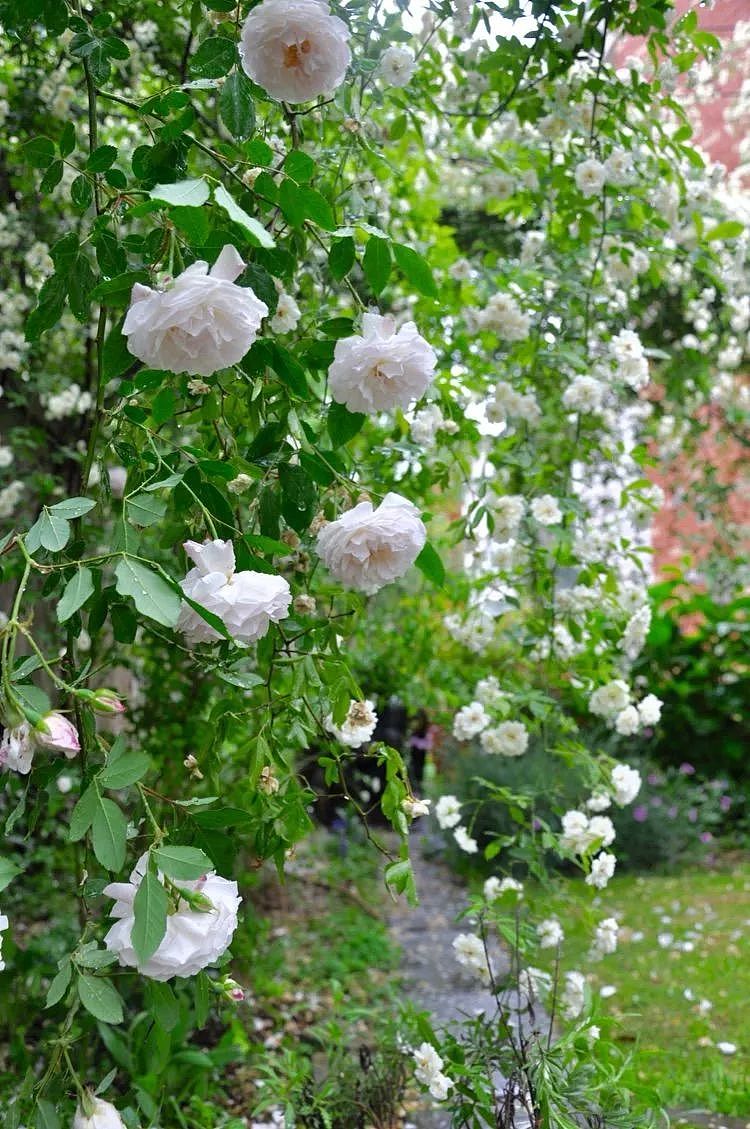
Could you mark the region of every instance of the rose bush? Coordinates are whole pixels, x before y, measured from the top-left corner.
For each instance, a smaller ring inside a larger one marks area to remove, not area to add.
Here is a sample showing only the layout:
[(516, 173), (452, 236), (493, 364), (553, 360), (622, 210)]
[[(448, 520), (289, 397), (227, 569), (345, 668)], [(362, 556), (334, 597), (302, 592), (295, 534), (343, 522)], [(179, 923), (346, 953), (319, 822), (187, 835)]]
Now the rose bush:
[[(426, 814), (397, 748), (370, 744), (383, 778), (377, 806), (394, 835), (381, 843), (368, 805), (351, 796), (345, 775), (391, 694), (430, 712), (458, 741), (452, 758), (485, 757), (472, 796), (435, 793), (434, 813), (455, 846), (498, 872), (475, 908), (477, 930), (456, 936), (456, 959), (495, 994), (498, 1015), (459, 1037), (424, 1026), (412, 1040), (416, 1079), (463, 1124), (601, 1124), (613, 1111), (623, 1129), (650, 1124), (639, 1097), (617, 1083), (617, 1047), (594, 1043), (585, 973), (561, 966), (558, 989), (533, 965), (535, 946), (559, 935), (533, 921), (507, 870), (523, 868), (542, 878), (550, 856), (582, 871), (597, 895), (615, 873), (617, 842), (607, 805), (632, 803), (639, 789), (628, 751), (662, 723), (661, 697), (632, 673), (649, 636), (649, 520), (661, 500), (647, 473), (651, 461), (698, 433), (705, 403), (718, 404), (734, 427), (747, 403), (735, 374), (746, 352), (746, 237), (736, 207), (697, 148), (671, 81), (719, 47), (691, 14), (667, 21), (667, 5), (608, 0), (581, 11), (568, 0), (537, 4), (498, 23), (494, 4), (428, 3), (418, 17), (407, 6), (292, 0), (93, 6), (2, 0), (1, 108), (11, 141), (2, 159), (0, 233), (6, 323), (0, 333), (2, 569), (8, 611), (2, 627), (2, 798), (6, 1029), (13, 1069), (0, 1104), (8, 1126), (183, 1124), (169, 1090), (211, 1008), (243, 994), (224, 977), (232, 937), (246, 925), (236, 883), (267, 860), (279, 870), (310, 829), (314, 790), (303, 767), (310, 758), (385, 856), (384, 882), (395, 895), (417, 896), (409, 855), (410, 820)], [(538, 998), (573, 1024), (564, 1034), (518, 1040)], [(615, 33), (646, 37), (648, 55), (617, 68), (606, 53)], [(517, 952), (507, 977), (488, 954), (487, 933), (495, 927)], [(503, 809), (502, 829), (481, 819), (490, 802)], [(534, 758), (561, 771), (535, 775)]]

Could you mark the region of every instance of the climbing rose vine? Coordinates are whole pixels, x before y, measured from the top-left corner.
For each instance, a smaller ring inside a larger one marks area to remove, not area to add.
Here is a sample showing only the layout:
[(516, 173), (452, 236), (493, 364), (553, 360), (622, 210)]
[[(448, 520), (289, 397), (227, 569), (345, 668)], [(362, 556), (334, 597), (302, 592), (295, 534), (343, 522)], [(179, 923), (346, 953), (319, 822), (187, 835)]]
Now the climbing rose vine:
[[(245, 997), (229, 973), (233, 938), (248, 934), (253, 913), (237, 882), (267, 861), (280, 872), (310, 830), (317, 791), (334, 792), (384, 856), (384, 883), (395, 897), (419, 898), (409, 858), (410, 828), (432, 816), (454, 849), (482, 858), (494, 868), (454, 941), (455, 959), (495, 995), (496, 1011), (458, 1033), (421, 1028), (401, 1041), (414, 1083), (451, 1111), (455, 1125), (648, 1125), (652, 1116), (620, 1082), (618, 1048), (599, 1036), (584, 970), (566, 967), (565, 923), (529, 911), (524, 876), (544, 881), (551, 863), (577, 869), (602, 897), (616, 869), (617, 844), (609, 807), (633, 803), (642, 782), (627, 753), (660, 724), (661, 700), (631, 674), (651, 630), (649, 521), (662, 500), (650, 466), (699, 437), (708, 405), (738, 428), (749, 404), (737, 372), (748, 350), (747, 239), (732, 187), (693, 143), (679, 76), (715, 57), (719, 43), (665, 3), (552, 0), (520, 6), (426, 0), (424, 4), (303, 0), (83, 3), (1, 0), (0, 112), (7, 141), (0, 155), (2, 277), (0, 503), (3, 596), (1, 712), (3, 997), (16, 1071), (0, 1107), (8, 1127), (185, 1125), (169, 1084), (213, 1008), (223, 1015)], [(412, 710), (424, 707), (454, 743), (434, 797), (416, 795), (400, 751), (378, 740), (378, 669)], [(383, 771), (378, 813), (392, 833), (374, 831), (374, 806), (351, 792), (346, 775), (365, 746)], [(616, 949), (617, 920), (593, 914), (592, 960)], [(461, 795), (450, 774), (474, 756), (479, 790)], [(555, 978), (533, 965), (539, 948), (557, 953)], [(492, 953), (498, 933), (514, 949), (508, 972)], [(615, 36), (634, 37), (631, 58), (609, 54)], [(565, 1021), (540, 1034), (535, 1007)]]

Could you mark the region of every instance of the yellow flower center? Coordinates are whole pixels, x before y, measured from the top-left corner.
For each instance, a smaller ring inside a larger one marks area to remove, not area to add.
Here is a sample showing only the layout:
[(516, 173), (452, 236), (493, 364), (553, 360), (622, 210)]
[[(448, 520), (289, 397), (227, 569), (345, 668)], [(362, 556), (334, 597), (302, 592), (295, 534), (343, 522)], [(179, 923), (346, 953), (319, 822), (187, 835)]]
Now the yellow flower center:
[(311, 49), (311, 45), (308, 39), (303, 39), (299, 44), (295, 43), (284, 47), (284, 66), (287, 68), (294, 68), (299, 66), (302, 61), (302, 56), (308, 53)]

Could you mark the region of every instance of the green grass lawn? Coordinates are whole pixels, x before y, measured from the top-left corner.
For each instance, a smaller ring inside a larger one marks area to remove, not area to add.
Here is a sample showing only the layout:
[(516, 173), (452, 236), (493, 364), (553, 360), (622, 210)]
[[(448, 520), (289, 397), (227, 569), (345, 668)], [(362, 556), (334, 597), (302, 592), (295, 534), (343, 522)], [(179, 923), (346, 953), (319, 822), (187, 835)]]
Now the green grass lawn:
[[(750, 932), (750, 863), (744, 861), (713, 871), (695, 870), (672, 876), (617, 876), (597, 898), (592, 899), (591, 890), (575, 879), (565, 883), (559, 894), (544, 896), (544, 913), (558, 915), (566, 928), (562, 968), (579, 968), (590, 973), (590, 983), (601, 1021), (624, 1047), (632, 1044), (630, 1079), (639, 1088), (652, 1087), (667, 1106), (746, 1116), (750, 1124)], [(621, 930), (618, 952), (592, 964), (587, 959), (594, 922), (610, 916), (618, 918)], [(723, 1042), (737, 1045), (734, 1055), (722, 1054), (716, 1044)], [(602, 987), (614, 986), (615, 993), (601, 997)]]

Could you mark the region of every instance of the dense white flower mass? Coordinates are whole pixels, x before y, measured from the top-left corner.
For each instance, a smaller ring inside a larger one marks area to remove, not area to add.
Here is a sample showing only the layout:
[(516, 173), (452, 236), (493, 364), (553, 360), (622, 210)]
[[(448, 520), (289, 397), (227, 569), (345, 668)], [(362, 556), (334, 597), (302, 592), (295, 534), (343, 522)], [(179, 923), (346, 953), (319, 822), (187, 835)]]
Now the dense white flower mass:
[(605, 186), (607, 178), (605, 166), (596, 159), (590, 158), (577, 165), (575, 171), (575, 183), (584, 196), (589, 197), (599, 194)]
[(83, 1100), (86, 1105), (79, 1104), (75, 1113), (71, 1129), (125, 1129), (125, 1124), (115, 1106), (109, 1102), (88, 1093)]
[(402, 577), (412, 565), (424, 546), (426, 539), (426, 530), (416, 506), (396, 493), (388, 493), (377, 509), (368, 501), (363, 501), (323, 528), (318, 535), (317, 548), (320, 558), (334, 577), (347, 587), (373, 594), (386, 585)]
[(133, 288), (130, 306), (123, 327), (130, 352), (149, 366), (179, 374), (207, 376), (241, 361), (257, 337), (262, 319), (268, 314), (268, 308), (250, 288), (237, 286), (234, 281), (242, 271), (245, 264), (235, 248), (227, 244), (210, 270), (207, 262), (198, 261), (184, 270), (166, 290), (155, 290), (138, 283)]
[(641, 341), (637, 334), (631, 330), (623, 329), (610, 340), (609, 347), (610, 355), (615, 364), (615, 375), (632, 389), (638, 391), (647, 385), (649, 381), (649, 366)]
[(614, 723), (614, 727), (617, 733), (623, 736), (631, 736), (637, 733), (641, 727), (641, 722), (638, 711), (634, 705), (627, 705), (616, 717)]
[(424, 1042), (413, 1053), (415, 1064), (415, 1078), (421, 1083), (427, 1086), (432, 1097), (438, 1100), (445, 1100), (449, 1090), (455, 1083), (442, 1072), (444, 1064), (443, 1060), (430, 1044)]
[(507, 893), (511, 893), (515, 894), (517, 898), (523, 896), (523, 884), (520, 882), (510, 877), (505, 877), (501, 879), (496, 876), (491, 876), (484, 882), (483, 889), (484, 898), (489, 902), (496, 900), (502, 897)]
[(166, 933), (155, 953), (143, 964), (139, 963), (131, 939), (135, 920), (133, 903), (148, 866), (148, 854), (144, 854), (138, 861), (127, 883), (110, 883), (102, 892), (116, 901), (109, 915), (117, 919), (104, 938), (105, 947), (117, 955), (121, 965), (136, 968), (144, 976), (163, 982), (174, 977), (189, 977), (216, 961), (228, 948), (237, 925), (238, 908), (241, 900), (236, 882), (227, 880), (211, 872), (196, 880), (173, 883), (179, 889), (208, 900), (200, 909), (193, 909), (184, 898), (180, 898), (175, 912), (168, 914)]
[(378, 65), (378, 72), (385, 83), (397, 87), (402, 87), (408, 84), (416, 69), (416, 60), (413, 52), (408, 48), (391, 45), (381, 55)]
[(489, 983), (491, 978), (491, 971), (487, 958), (483, 941), (478, 935), (463, 933), (456, 936), (452, 943), (456, 960), (463, 966), (468, 968), (479, 976), (483, 983)]
[(420, 399), (434, 378), (437, 357), (429, 343), (420, 335), (414, 322), (407, 322), (396, 331), (394, 318), (370, 312), (362, 316), (362, 333), (338, 340), (334, 352), (334, 359), (328, 370), (329, 387), (334, 400), (345, 405), (350, 411), (371, 414), (400, 407), (405, 410), (412, 401)]
[(585, 375), (577, 375), (563, 393), (562, 400), (565, 407), (577, 412), (593, 414), (602, 411), (607, 391), (606, 385), (601, 381), (593, 377)]
[(277, 100), (293, 103), (301, 103), (333, 92), (343, 81), (352, 56), (348, 44), (350, 33), (346, 23), (330, 12), (329, 4), (323, 0), (264, 0), (251, 10), (243, 25), (240, 44), (240, 56), (243, 68), (250, 78)]
[(606, 918), (596, 925), (593, 943), (593, 954), (596, 956), (601, 956), (613, 954), (617, 949), (619, 930), (619, 924), (615, 918)]
[[(378, 716), (374, 709), (374, 704), (371, 700), (359, 701), (352, 700), (346, 717), (341, 726), (336, 726), (330, 716), (326, 720), (326, 728), (342, 743), (352, 748), (359, 748), (370, 740), (377, 724)], [(426, 814), (421, 812), (416, 814)]]
[[(191, 541), (185, 542), (184, 549), (196, 566), (188, 572), (181, 585), (186, 595), (222, 620), (230, 635), (239, 643), (252, 643), (266, 634), (271, 622), (277, 623), (288, 615), (291, 593), (289, 585), (282, 577), (251, 571), (237, 572), (234, 549), (231, 541), (213, 540), (201, 544)], [(185, 634), (190, 646), (223, 638), (220, 634), (188, 605), (183, 604), (176, 628)]]
[(505, 721), (490, 729), (485, 729), (480, 738), (481, 747), (485, 753), (494, 754), (510, 757), (517, 757), (526, 752), (529, 740), (529, 735), (525, 726), (521, 722)]
[(621, 806), (625, 806), (631, 803), (637, 796), (640, 790), (642, 781), (640, 773), (636, 769), (624, 764), (617, 764), (612, 771), (611, 778), (616, 803)]
[(562, 512), (557, 501), (552, 495), (547, 494), (532, 500), (530, 507), (533, 518), (541, 524), (546, 526), (558, 524), (562, 521)]
[(557, 918), (552, 918), (542, 920), (537, 927), (537, 935), (540, 948), (555, 948), (563, 942), (564, 938), (564, 932)]
[(590, 872), (585, 879), (586, 883), (599, 889), (604, 889), (614, 874), (616, 863), (616, 859), (614, 855), (606, 852), (602, 852), (593, 859)]
[(523, 311), (517, 301), (511, 294), (499, 292), (492, 296), (485, 307), (477, 313), (476, 320), (480, 329), (491, 331), (501, 338), (509, 342), (522, 341), (528, 336), (531, 323), (531, 316)]
[(630, 700), (630, 690), (627, 684), (620, 678), (598, 688), (593, 692), (589, 700), (589, 709), (591, 713), (606, 719), (611, 719), (627, 707)]
[(570, 971), (565, 973), (565, 986), (561, 998), (563, 1018), (570, 1020), (577, 1018), (581, 1013), (585, 1005), (586, 997), (585, 988), (586, 984), (584, 975), (577, 971)]
[(445, 830), (453, 828), (460, 822), (461, 816), (461, 803), (455, 796), (449, 795), (443, 795), (438, 800), (435, 807), (435, 814), (439, 825), (441, 829)]
[(490, 719), (484, 708), (480, 702), (474, 701), (458, 710), (454, 718), (453, 727), (453, 734), (457, 740), (464, 741), (469, 740), (480, 733), (489, 725)]

